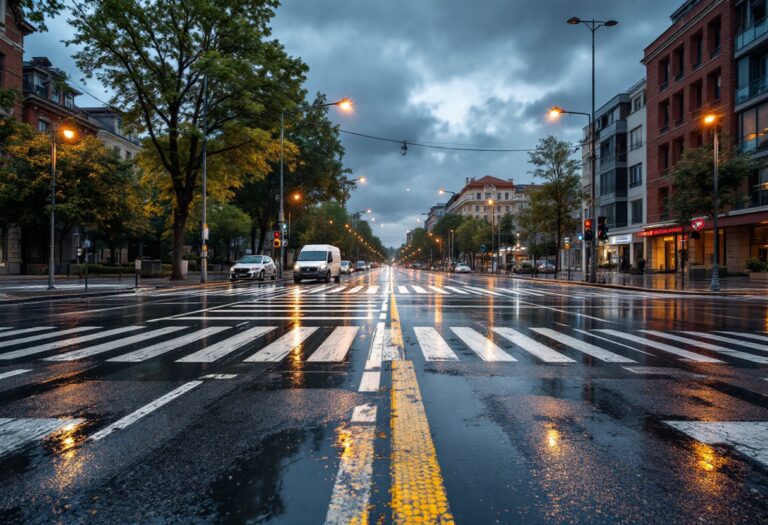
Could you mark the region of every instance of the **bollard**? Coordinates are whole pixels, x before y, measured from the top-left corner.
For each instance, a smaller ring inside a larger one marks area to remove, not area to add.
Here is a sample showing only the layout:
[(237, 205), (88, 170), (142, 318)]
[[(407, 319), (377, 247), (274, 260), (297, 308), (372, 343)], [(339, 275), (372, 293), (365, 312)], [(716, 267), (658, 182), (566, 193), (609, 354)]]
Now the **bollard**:
[(137, 258), (135, 261), (135, 289), (138, 289), (139, 285), (139, 278), (141, 271), (141, 259)]

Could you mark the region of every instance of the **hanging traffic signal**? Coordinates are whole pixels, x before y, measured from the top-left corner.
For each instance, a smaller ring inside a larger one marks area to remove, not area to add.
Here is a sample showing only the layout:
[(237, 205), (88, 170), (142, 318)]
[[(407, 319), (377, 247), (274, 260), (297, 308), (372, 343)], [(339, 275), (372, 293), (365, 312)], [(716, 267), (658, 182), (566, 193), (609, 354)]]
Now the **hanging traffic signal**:
[(588, 242), (593, 240), (593, 222), (591, 218), (585, 218), (584, 221), (584, 235), (583, 233), (584, 240)]
[(281, 232), (277, 230), (273, 232), (273, 246), (274, 248), (278, 248), (282, 246), (281, 233)]
[(608, 241), (608, 228), (606, 223), (607, 219), (605, 216), (599, 216), (598, 219), (598, 239), (601, 241)]

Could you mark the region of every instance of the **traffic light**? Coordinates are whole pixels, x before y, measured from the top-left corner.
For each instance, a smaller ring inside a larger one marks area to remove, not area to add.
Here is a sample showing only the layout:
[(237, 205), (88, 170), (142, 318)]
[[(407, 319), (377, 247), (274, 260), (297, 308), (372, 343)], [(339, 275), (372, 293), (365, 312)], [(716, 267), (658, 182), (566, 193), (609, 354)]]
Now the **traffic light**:
[(584, 221), (584, 240), (588, 242), (593, 240), (593, 222), (591, 218), (585, 218)]
[(606, 221), (607, 220), (605, 216), (599, 216), (598, 219), (598, 239), (601, 241), (608, 241), (608, 230), (607, 226)]
[(273, 232), (273, 247), (275, 248), (279, 248), (282, 246), (281, 233), (281, 232), (277, 230)]
[(570, 237), (565, 237), (564, 242), (564, 249), (566, 250), (570, 250), (572, 246)]

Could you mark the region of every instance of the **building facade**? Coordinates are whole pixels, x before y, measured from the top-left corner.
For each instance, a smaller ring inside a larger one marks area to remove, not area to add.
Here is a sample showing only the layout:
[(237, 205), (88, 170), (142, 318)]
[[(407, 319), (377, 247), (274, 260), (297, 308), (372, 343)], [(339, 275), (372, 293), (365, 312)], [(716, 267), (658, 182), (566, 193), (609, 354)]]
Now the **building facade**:
[[(478, 179), (472, 177), (466, 179), (465, 186), (448, 201), (445, 206), (445, 213), (460, 215), (490, 222), (492, 217), (496, 224), (505, 215), (509, 214), (514, 216), (522, 209), (527, 206), (529, 200), (526, 191), (531, 185), (516, 185), (512, 179), (506, 180), (487, 175)], [(488, 200), (493, 200), (493, 205), (488, 204)]]
[(431, 207), (427, 215), (427, 218), (425, 222), (425, 229), (430, 233), (434, 228), (435, 224), (444, 216), (446, 207), (446, 203), (439, 203)]
[[(647, 268), (654, 271), (672, 272), (681, 270), (686, 259), (689, 265), (712, 266), (714, 232), (709, 224), (697, 239), (691, 239), (675, 221), (667, 207), (667, 198), (673, 190), (666, 172), (676, 165), (686, 148), (696, 148), (711, 140), (711, 130), (703, 126), (703, 116), (712, 113), (718, 116), (717, 130), (724, 137), (735, 137), (737, 128), (734, 107), (737, 86), (735, 46), (749, 28), (738, 28), (738, 2), (733, 0), (688, 0), (671, 15), (672, 25), (645, 49), (643, 61), (647, 74), (647, 226), (642, 234), (646, 239)], [(720, 264), (733, 272), (743, 271), (751, 249), (750, 229), (747, 225), (757, 219), (754, 213), (734, 210), (719, 220)]]

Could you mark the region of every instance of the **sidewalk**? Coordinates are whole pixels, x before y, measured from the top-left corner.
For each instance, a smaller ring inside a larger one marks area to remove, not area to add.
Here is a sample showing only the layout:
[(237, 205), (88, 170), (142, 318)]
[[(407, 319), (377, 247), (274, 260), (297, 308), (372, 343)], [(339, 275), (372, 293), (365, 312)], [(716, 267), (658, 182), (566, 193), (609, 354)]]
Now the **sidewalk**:
[[(686, 274), (684, 282), (679, 274), (656, 274), (632, 275), (625, 273), (602, 271), (598, 271), (597, 284), (613, 287), (624, 287), (632, 289), (642, 289), (652, 291), (669, 291), (705, 293), (709, 293), (710, 279), (698, 279), (690, 280)], [(750, 280), (748, 276), (728, 276), (720, 279), (721, 293), (730, 294), (742, 293), (747, 294), (768, 294), (768, 281), (758, 281)], [(561, 271), (556, 278), (553, 274), (538, 274), (535, 278), (529, 275), (511, 274), (509, 276), (523, 279), (559, 282), (568, 282), (568, 271)], [(576, 284), (585, 282), (584, 273), (580, 272), (571, 272), (570, 281)]]
[[(135, 291), (135, 276), (131, 274), (125, 274), (120, 277), (116, 275), (101, 275), (89, 276), (87, 291), (85, 287), (85, 279), (74, 276), (55, 276), (55, 290), (48, 290), (47, 283), (47, 275), (32, 275), (0, 276), (0, 302), (16, 302), (27, 300), (61, 299), (70, 298), (95, 297)], [(214, 272), (208, 271), (208, 283), (200, 284), (200, 272), (190, 272), (185, 280), (173, 281), (168, 277), (144, 278), (139, 278), (139, 290), (155, 289), (209, 286), (219, 286), (229, 284), (228, 272)], [(286, 278), (292, 278), (292, 272), (286, 272)]]

